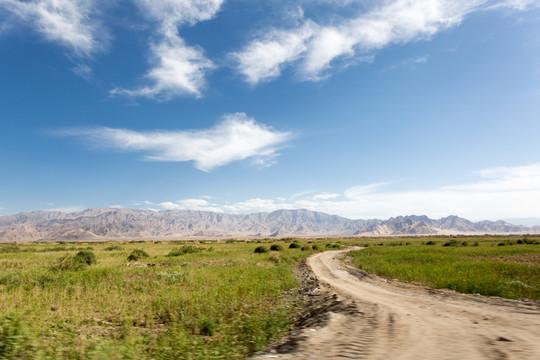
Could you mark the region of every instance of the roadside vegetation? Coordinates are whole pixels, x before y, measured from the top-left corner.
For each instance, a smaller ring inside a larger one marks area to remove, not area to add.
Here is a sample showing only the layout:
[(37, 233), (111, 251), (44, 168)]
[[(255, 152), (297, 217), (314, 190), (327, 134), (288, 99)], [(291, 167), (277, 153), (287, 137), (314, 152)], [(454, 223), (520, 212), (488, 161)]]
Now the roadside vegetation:
[(352, 252), (354, 265), (369, 272), (410, 282), (420, 283), (436, 288), (447, 288), (466, 293), (477, 293), (514, 299), (540, 299), (540, 237), (428, 237), (424, 238), (318, 239), (294, 239), (245, 241), (232, 239), (224, 242), (200, 241), (191, 242), (173, 241), (152, 242), (136, 241), (89, 243), (48, 243), (0, 244), (0, 359), (241, 359), (261, 349), (288, 331), (290, 315), (302, 305), (297, 294), (298, 282), (292, 270), (300, 260), (318, 251), (337, 250), (349, 245), (364, 246), (363, 250)]
[[(293, 274), (293, 266), (315, 251), (311, 248), (300, 251), (307, 241), (299, 240), (300, 248), (289, 248), (290, 241), (267, 241), (263, 244), (232, 241), (226, 243), (204, 242), (137, 242), (0, 245), (0, 359), (242, 359), (287, 332), (291, 313), (300, 305), (294, 291), (299, 285)], [(264, 251), (254, 251), (262, 246)]]
[(480, 294), (490, 296), (497, 296), (512, 299), (529, 299), (540, 300), (540, 237), (484, 237), (381, 239), (374, 239), (363, 243), (366, 249), (351, 252), (355, 266), (374, 274), (409, 282), (419, 283), (436, 289), (445, 288), (468, 294)]

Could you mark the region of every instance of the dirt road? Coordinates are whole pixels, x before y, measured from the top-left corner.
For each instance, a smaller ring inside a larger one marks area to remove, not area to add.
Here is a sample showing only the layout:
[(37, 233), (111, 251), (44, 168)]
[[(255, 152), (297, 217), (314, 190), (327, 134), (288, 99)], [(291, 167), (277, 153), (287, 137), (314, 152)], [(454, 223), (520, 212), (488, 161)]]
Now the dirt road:
[(319, 282), (319, 288), (314, 290), (313, 297), (324, 296), (340, 306), (329, 306), (325, 321), (321, 323), (316, 322), (298, 331), (263, 353), (256, 355), (252, 359), (341, 359), (540, 359), (540, 306), (538, 302), (522, 302), (472, 295), (463, 295), (448, 291), (433, 290), (396, 281), (390, 281), (365, 274), (340, 259), (346, 254), (346, 250), (315, 254), (307, 260), (307, 264)]

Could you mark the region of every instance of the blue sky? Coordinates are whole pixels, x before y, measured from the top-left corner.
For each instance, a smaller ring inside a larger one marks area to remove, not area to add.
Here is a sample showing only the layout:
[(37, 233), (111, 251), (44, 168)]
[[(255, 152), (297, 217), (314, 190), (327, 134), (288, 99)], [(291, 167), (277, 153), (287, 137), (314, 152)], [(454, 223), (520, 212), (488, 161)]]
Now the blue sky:
[(524, 0), (429, 1), (275, 0), (260, 2), (241, 0), (32, 0), (26, 1), (0, 0), (0, 215), (37, 210), (75, 210), (93, 207), (121, 207), (151, 209), (189, 209), (244, 213), (291, 208), (305, 208), (353, 218), (381, 218), (410, 214), (424, 214), (436, 218), (453, 214), (474, 220), (540, 217), (540, 1)]

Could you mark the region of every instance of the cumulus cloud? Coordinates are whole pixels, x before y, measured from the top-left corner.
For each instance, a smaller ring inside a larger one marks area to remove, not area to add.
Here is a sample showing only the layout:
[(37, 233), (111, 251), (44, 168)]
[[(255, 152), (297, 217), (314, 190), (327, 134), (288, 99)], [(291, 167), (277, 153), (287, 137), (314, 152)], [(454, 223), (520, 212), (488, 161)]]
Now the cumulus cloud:
[(247, 117), (243, 112), (224, 116), (221, 121), (212, 128), (199, 130), (163, 131), (141, 132), (125, 129), (102, 128), (88, 129), (72, 129), (57, 131), (53, 133), (60, 136), (74, 136), (84, 140), (97, 147), (117, 149), (122, 151), (144, 153), (143, 158), (150, 161), (180, 162), (189, 161), (194, 161), (196, 168), (203, 171), (208, 171), (235, 161), (250, 159), (263, 164), (274, 159), (280, 147), (286, 142), (292, 139), (292, 133), (276, 131), (269, 127), (258, 123), (252, 118)]
[(8, 21), (20, 21), (33, 28), (48, 40), (59, 43), (71, 49), (77, 56), (88, 56), (98, 50), (102, 49), (106, 43), (107, 37), (97, 17), (97, 0), (32, 0), (28, 1), (6, 0), (0, 0), (0, 10), (10, 14)]
[[(286, 66), (293, 66), (302, 80), (318, 81), (328, 76), (331, 69), (337, 66), (346, 66), (354, 62), (371, 60), (375, 51), (391, 45), (429, 39), (439, 32), (457, 25), (471, 12), (505, 8), (525, 10), (538, 5), (538, 1), (524, 0), (490, 1), (486, 0), (393, 0), (389, 1), (374, 2), (371, 9), (351, 12), (356, 16), (347, 17), (329, 16), (329, 24), (320, 24), (305, 18), (295, 27), (287, 29), (270, 29), (256, 38), (239, 51), (230, 54), (238, 70), (244, 77), (247, 82), (253, 85), (278, 77)], [(338, 5), (346, 5), (354, 2), (338, 1)]]
[(201, 91), (205, 84), (205, 72), (214, 67), (213, 63), (204, 56), (203, 52), (200, 48), (187, 46), (183, 40), (177, 36), (171, 36), (165, 38), (159, 43), (151, 45), (151, 51), (155, 65), (145, 76), (153, 84), (135, 89), (128, 89), (116, 88), (110, 91), (110, 95), (124, 95), (136, 97), (140, 96), (167, 100), (179, 95), (192, 95), (196, 97), (201, 97)]
[(320, 193), (306, 192), (301, 195), (296, 194), (288, 198), (280, 197), (266, 199), (260, 198), (249, 199), (230, 204), (212, 204), (212, 208), (230, 213), (270, 212), (281, 209), (305, 209), (339, 215), (350, 218), (377, 218), (384, 219), (394, 216), (412, 214), (424, 214), (434, 218), (456, 215), (473, 220), (511, 218), (521, 218), (536, 217), (540, 212), (540, 163), (524, 166), (495, 168), (477, 171), (478, 179), (474, 182), (441, 187), (429, 190), (412, 189), (400, 191), (391, 191), (391, 183), (385, 182), (355, 186), (345, 189), (342, 194), (334, 193)]
[(208, 20), (214, 17), (217, 12), (219, 11), (224, 0), (135, 0), (136, 3), (146, 16), (158, 22), (161, 28), (161, 32), (165, 33), (170, 32), (170, 35), (175, 35), (177, 26), (186, 24), (193, 25), (198, 22)]
[(280, 75), (283, 67), (286, 63), (298, 59), (300, 55), (307, 50), (307, 40), (312, 37), (317, 26), (312, 21), (307, 21), (303, 26), (293, 31), (272, 30), (262, 39), (253, 41), (244, 49), (240, 52), (231, 53), (229, 56), (238, 64), (238, 68), (245, 77), (247, 82), (254, 85), (261, 81), (269, 80)]
[(155, 38), (150, 45), (150, 50), (153, 66), (144, 77), (150, 81), (151, 85), (130, 89), (116, 88), (111, 90), (110, 95), (123, 95), (135, 97), (141, 97), (158, 98), (162, 100), (168, 100), (176, 96), (186, 95), (201, 97), (201, 92), (205, 85), (205, 74), (216, 66), (204, 56), (204, 52), (200, 47), (187, 45), (178, 33), (178, 27), (186, 24), (193, 25), (198, 22), (208, 20), (214, 17), (221, 7), (223, 0), (136, 0), (136, 4), (148, 19), (156, 23)]

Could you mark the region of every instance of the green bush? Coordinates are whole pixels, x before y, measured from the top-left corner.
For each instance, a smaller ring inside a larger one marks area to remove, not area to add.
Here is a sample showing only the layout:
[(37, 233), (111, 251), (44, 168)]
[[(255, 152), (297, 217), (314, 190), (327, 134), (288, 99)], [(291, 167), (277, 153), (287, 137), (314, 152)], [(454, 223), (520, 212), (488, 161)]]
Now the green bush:
[(205, 318), (201, 320), (200, 325), (200, 334), (206, 336), (213, 336), (217, 330), (218, 326), (217, 322), (214, 321), (206, 318)]
[(329, 243), (324, 247), (331, 249), (341, 249), (342, 247), (342, 245), (335, 243)]
[(122, 250), (122, 247), (117, 245), (112, 245), (114, 246), (110, 246), (103, 249), (106, 251), (111, 251), (118, 250)]
[(318, 249), (319, 251), (319, 246), (315, 244), (313, 246), (312, 244), (312, 249), (317, 251)]
[(301, 245), (298, 243), (294, 242), (289, 245), (289, 249), (294, 249), (301, 248)]
[(259, 246), (254, 249), (254, 253), (266, 253), (270, 250), (264, 246)]
[(309, 245), (306, 245), (302, 246), (301, 250), (303, 251), (307, 251), (312, 249), (313, 248)]
[(190, 245), (185, 245), (178, 249), (174, 250), (170, 252), (167, 256), (170, 257), (180, 256), (185, 254), (192, 253), (198, 253), (202, 251), (202, 249), (201, 248)]
[(270, 246), (270, 250), (273, 251), (282, 251), (283, 249), (282, 245), (274, 244)]
[(92, 265), (97, 263), (97, 259), (94, 253), (90, 251), (86, 250), (81, 250), (83, 251), (79, 251), (74, 257), (74, 260), (78, 262), (86, 263), (88, 265)]
[(149, 257), (148, 253), (143, 250), (138, 249), (134, 249), (130, 254), (127, 259), (129, 261), (137, 261), (142, 258), (146, 258)]
[(57, 264), (52, 268), (55, 270), (81, 270), (89, 266), (97, 263), (97, 259), (94, 253), (89, 251), (83, 250), (80, 251), (74, 256), (65, 255), (59, 259)]
[(436, 242), (431, 240), (429, 241), (424, 245), (432, 246), (430, 245), (436, 245)]
[(457, 240), (452, 239), (452, 240), (449, 241), (443, 244), (444, 247), (457, 246), (459, 246), (459, 244)]

